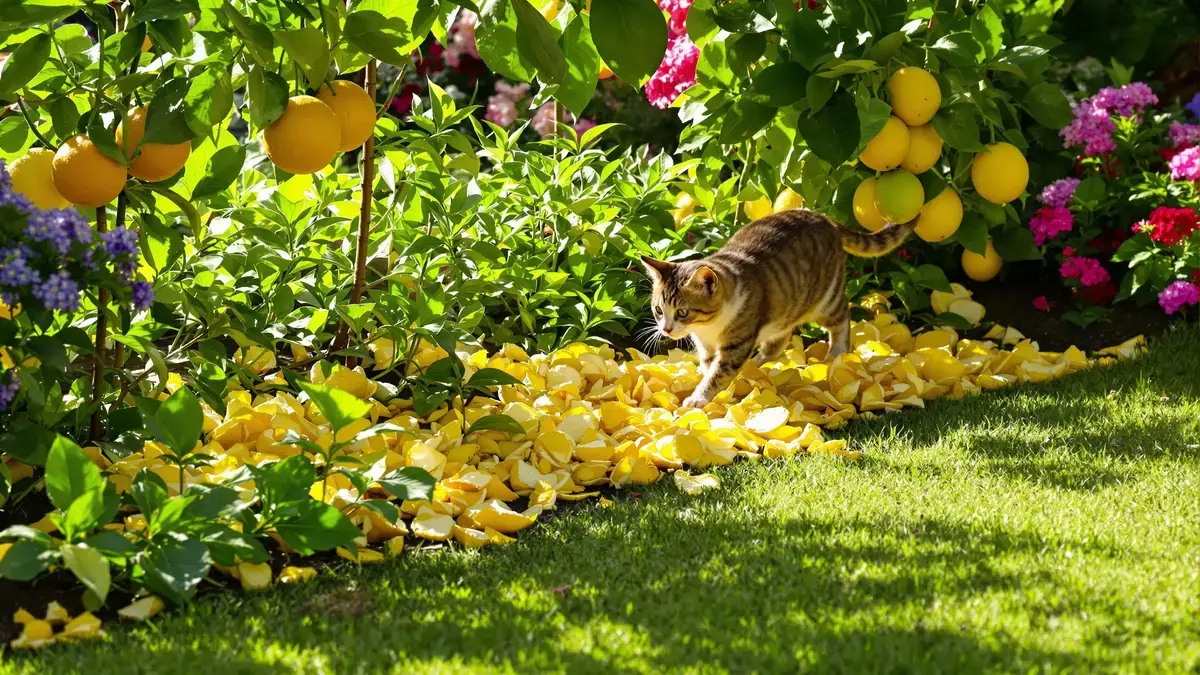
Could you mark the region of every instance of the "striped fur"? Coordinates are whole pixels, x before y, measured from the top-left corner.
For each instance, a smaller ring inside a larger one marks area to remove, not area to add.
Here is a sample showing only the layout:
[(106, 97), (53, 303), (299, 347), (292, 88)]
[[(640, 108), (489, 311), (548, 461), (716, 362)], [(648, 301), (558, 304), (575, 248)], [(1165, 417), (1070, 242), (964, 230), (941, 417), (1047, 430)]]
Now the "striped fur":
[(740, 229), (720, 251), (706, 258), (679, 263), (642, 258), (653, 284), (652, 306), (660, 332), (675, 339), (690, 336), (699, 356), (703, 380), (684, 405), (700, 408), (726, 387), (748, 357), (761, 364), (778, 357), (789, 342), (796, 325), (814, 320), (830, 334), (829, 359), (849, 349), (849, 308), (845, 293), (845, 253), (872, 258), (896, 249), (915, 227), (915, 222), (889, 225), (875, 234), (862, 234), (843, 229), (814, 211), (798, 209), (767, 216)]

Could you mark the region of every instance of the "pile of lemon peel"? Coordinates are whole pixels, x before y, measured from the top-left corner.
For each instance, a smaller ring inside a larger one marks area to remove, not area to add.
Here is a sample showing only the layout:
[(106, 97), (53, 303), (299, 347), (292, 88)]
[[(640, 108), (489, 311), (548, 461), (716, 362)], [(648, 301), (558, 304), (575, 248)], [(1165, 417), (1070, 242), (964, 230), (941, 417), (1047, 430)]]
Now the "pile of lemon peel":
[[(57, 602), (51, 601), (47, 606), (44, 618), (39, 619), (23, 608), (16, 611), (13, 616), (13, 622), (23, 627), (20, 635), (9, 643), (12, 649), (37, 649), (51, 645), (61, 641), (70, 641), (104, 637), (101, 620), (88, 611), (73, 617)], [(61, 630), (55, 633), (55, 626), (62, 626)]]
[[(670, 473), (679, 489), (691, 495), (720, 486), (716, 475), (691, 473), (743, 459), (779, 458), (804, 453), (860, 457), (843, 439), (827, 440), (822, 433), (856, 419), (916, 406), (939, 397), (956, 398), (1027, 382), (1040, 382), (1138, 354), (1146, 344), (1140, 336), (1089, 358), (1074, 346), (1061, 353), (1045, 352), (1015, 329), (995, 326), (981, 339), (968, 339), (945, 327), (914, 335), (887, 310), (887, 299), (876, 294), (863, 303), (873, 318), (852, 324), (852, 351), (826, 363), (824, 341), (805, 347), (798, 336), (778, 360), (760, 367), (748, 362), (733, 383), (700, 411), (679, 407), (701, 379), (695, 357), (680, 349), (654, 358), (631, 349), (621, 361), (610, 347), (575, 344), (549, 354), (530, 355), (510, 344), (492, 354), (476, 346), (457, 345), (468, 378), (483, 367), (502, 370), (522, 383), (498, 387), (495, 398), (475, 397), (460, 409), (445, 405), (425, 417), (414, 413), (411, 401), (392, 397), (361, 368), (311, 366), (310, 380), (344, 390), (373, 404), (367, 416), (340, 431), (339, 440), (351, 438), (373, 424), (386, 421), (406, 431), (369, 437), (347, 451), (365, 464), (391, 471), (408, 465), (423, 468), (437, 479), (433, 500), (398, 502), (401, 518), (390, 523), (376, 511), (355, 505), (361, 496), (345, 476), (331, 474), (327, 491), (318, 480), (309, 494), (342, 509), (363, 532), (355, 550), (339, 549), (337, 555), (362, 565), (402, 553), (406, 543), (454, 542), (468, 549), (508, 543), (559, 503), (598, 498), (602, 507), (612, 504), (599, 491), (654, 483)], [(273, 353), (249, 349), (238, 357), (265, 377), (255, 392), (238, 389), (232, 378), (224, 417), (205, 405), (204, 440), (196, 449), (214, 458), (208, 465), (184, 471), (183, 485), (219, 483), (246, 465), (259, 466), (301, 453), (300, 447), (281, 442), (289, 430), (326, 448), (334, 441), (330, 426), (313, 403), (287, 392)], [(121, 493), (129, 489), (135, 475), (144, 468), (162, 476), (172, 496), (180, 491), (180, 472), (164, 460), (165, 446), (147, 441), (143, 450), (112, 463), (94, 447), (85, 449)], [(222, 570), (252, 591), (272, 584), (270, 566), (243, 564)], [(507, 414), (525, 430), (521, 435), (496, 430), (470, 431), (479, 418)], [(414, 373), (448, 355), (441, 347), (422, 343), (410, 367)], [(285, 568), (274, 581), (297, 584), (316, 576), (312, 568)], [(107, 529), (133, 532), (145, 526), (142, 514), (130, 513)], [(371, 351), (391, 357), (393, 345), (376, 343)], [(370, 486), (369, 497), (394, 499), (377, 485)], [(251, 483), (238, 485), (246, 499), (254, 499)], [(183, 382), (173, 375), (165, 388), (174, 392)], [(49, 639), (36, 632), (22, 646)], [(47, 518), (34, 526), (54, 528)]]

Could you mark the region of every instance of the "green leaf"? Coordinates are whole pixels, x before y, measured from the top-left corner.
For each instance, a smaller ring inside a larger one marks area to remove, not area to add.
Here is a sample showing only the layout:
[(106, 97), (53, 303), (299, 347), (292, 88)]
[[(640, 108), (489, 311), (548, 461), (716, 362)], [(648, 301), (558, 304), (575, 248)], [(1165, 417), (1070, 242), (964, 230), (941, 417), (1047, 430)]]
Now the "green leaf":
[(76, 499), (66, 511), (63, 516), (61, 528), (68, 540), (73, 540), (77, 535), (89, 532), (111, 521), (116, 514), (120, 504), (120, 500), (115, 491), (111, 486), (107, 489), (88, 492)]
[(494, 368), (484, 368), (479, 370), (471, 376), (467, 383), (467, 387), (484, 388), (488, 388), (497, 386), (519, 384), (522, 382), (504, 371)]
[(339, 509), (308, 498), (283, 505), (276, 514), (280, 520), (276, 525), (276, 531), (286, 544), (302, 555), (310, 555), (315, 552), (329, 550), (352, 543), (355, 539), (363, 534)]
[(968, 250), (980, 255), (985, 255), (989, 235), (988, 226), (982, 217), (973, 212), (967, 212), (964, 216), (959, 228), (955, 234), (955, 239)]
[(215, 523), (214, 522), (198, 533), (198, 537), (208, 548), (215, 562), (222, 565), (232, 566), (238, 562), (258, 563), (270, 561), (270, 555), (260, 541), (252, 535), (236, 531), (229, 527)]
[(364, 401), (345, 391), (324, 385), (301, 382), (300, 387), (316, 405), (323, 415), (330, 423), (336, 431), (367, 415), (371, 408), (371, 404)]
[(311, 462), (302, 455), (296, 455), (259, 468), (255, 472), (255, 485), (259, 496), (262, 500), (265, 508), (288, 502), (307, 498), (311, 488), (316, 479), (316, 472)]
[(1103, 177), (1097, 176), (1092, 176), (1083, 180), (1078, 186), (1073, 194), (1072, 201), (1089, 209), (1094, 209), (1104, 200), (1107, 194), (1107, 185)]
[(31, 581), (42, 573), (59, 558), (59, 551), (46, 542), (32, 539), (26, 539), (15, 542), (0, 561), (0, 577), (20, 582)]
[(881, 65), (886, 66), (899, 49), (904, 45), (907, 40), (907, 34), (901, 31), (897, 31), (889, 34), (878, 40), (871, 48), (868, 53), (868, 57), (872, 60)]
[(946, 183), (943, 177), (934, 170), (928, 170), (917, 176), (923, 188), (925, 203), (928, 203), (941, 194), (946, 187)]
[(593, 0), (591, 15), (591, 24), (594, 42), (602, 59), (624, 82), (637, 85), (656, 71), (665, 54), (668, 36), (666, 21), (660, 9), (652, 0)]
[(860, 151), (881, 132), (891, 115), (891, 106), (878, 98), (866, 98), (864, 99), (856, 99), (855, 103), (859, 118), (860, 138), (856, 151)]
[(578, 14), (567, 26), (560, 40), (561, 49), (566, 63), (566, 71), (554, 94), (554, 98), (576, 116), (580, 116), (591, 101), (596, 88), (600, 69), (600, 58), (591, 36), (589, 17)]
[(353, 10), (347, 17), (343, 33), (347, 41), (360, 50), (386, 63), (394, 65), (404, 65), (411, 62), (411, 52), (418, 47), (437, 19), (439, 4), (431, 0), (367, 0), (353, 4)]
[(490, 69), (510, 80), (529, 81), (533, 79), (535, 67), (517, 46), (517, 15), (512, 5), (512, 0), (486, 0), (481, 6), (475, 33), (476, 46), (481, 58)]
[(101, 604), (105, 601), (111, 585), (110, 564), (101, 552), (82, 544), (62, 546), (61, 553), (64, 565), (73, 572), (76, 577), (86, 588), (96, 595)]
[(130, 490), (131, 495), (140, 512), (148, 519), (153, 517), (155, 513), (168, 502), (168, 492), (163, 478), (143, 467), (135, 477)]
[(22, 43), (8, 56), (0, 70), (0, 95), (10, 95), (18, 91), (24, 86), (45, 67), (50, 54), (51, 40), (50, 35), (43, 33), (38, 33)]
[(1026, 227), (1009, 227), (996, 234), (993, 238), (994, 247), (1003, 259), (1009, 262), (1027, 260), (1034, 260), (1042, 258), (1042, 254), (1034, 244), (1034, 234)]
[(109, 557), (116, 558), (126, 558), (135, 554), (138, 550), (135, 545), (119, 533), (110, 531), (102, 531), (84, 540), (87, 546), (100, 552)]
[(924, 264), (917, 267), (912, 276), (913, 280), (922, 288), (944, 292), (952, 292), (949, 282), (941, 268), (931, 264)]
[(8, 432), (0, 436), (0, 452), (15, 458), (24, 463), (34, 466), (45, 466), (49, 452), (56, 440), (56, 434), (27, 420), (23, 420), (12, 424)]
[(551, 84), (558, 84), (565, 77), (566, 65), (562, 49), (557, 42), (557, 37), (546, 20), (530, 2), (519, 0), (514, 0), (513, 6), (517, 16), (516, 40), (518, 48), (527, 60), (537, 68), (539, 80)]
[(937, 321), (940, 324), (949, 326), (959, 330), (970, 330), (975, 327), (963, 317), (957, 314), (950, 312), (944, 312), (936, 315)]
[(829, 42), (829, 32), (820, 23), (818, 12), (808, 11), (800, 11), (793, 15), (788, 27), (788, 43), (793, 58), (801, 63), (808, 71), (812, 71), (817, 65), (819, 61), (831, 53)]
[(784, 107), (794, 104), (806, 96), (806, 85), (810, 74), (801, 64), (790, 62), (775, 63), (756, 73), (746, 95), (756, 103), (776, 107)]
[(1069, 125), (1073, 118), (1070, 104), (1059, 85), (1048, 82), (1043, 82), (1030, 88), (1022, 102), (1022, 107), (1041, 125), (1055, 130)]
[(64, 436), (59, 435), (53, 442), (46, 463), (46, 490), (52, 504), (59, 509), (66, 511), (75, 500), (90, 492), (103, 492), (106, 483), (98, 468), (81, 448)]
[(504, 414), (493, 414), (481, 417), (476, 422), (471, 425), (467, 433), (469, 434), (481, 431), (492, 430), (502, 431), (517, 436), (523, 436), (528, 432), (513, 418)]
[(193, 451), (201, 437), (203, 424), (203, 412), (199, 401), (187, 387), (181, 387), (162, 403), (154, 416), (158, 427), (154, 430), (157, 437), (180, 457)]
[(127, 164), (127, 159), (117, 144), (112, 130), (105, 128), (98, 114), (92, 114), (87, 129), (87, 135), (89, 139), (103, 154), (123, 166)]
[(222, 11), (233, 25), (235, 31), (247, 49), (259, 68), (271, 66), (274, 61), (273, 57), (274, 41), (269, 28), (264, 24), (247, 20), (228, 0), (223, 0)]
[(1116, 262), (1128, 262), (1141, 253), (1148, 250), (1148, 242), (1145, 237), (1138, 236), (1134, 236), (1122, 243), (1112, 258)]
[(815, 114), (821, 110), (827, 103), (833, 95), (837, 86), (836, 80), (821, 78), (814, 78), (810, 77), (806, 84), (806, 96), (809, 110), (811, 114)]
[(756, 103), (746, 98), (742, 98), (737, 101), (732, 108), (726, 111), (719, 138), (719, 142), (726, 145), (736, 145), (748, 140), (769, 123), (775, 116), (778, 109)]
[(929, 48), (954, 66), (969, 67), (977, 64), (976, 56), (982, 49), (975, 41), (968, 32), (959, 32), (945, 35)]
[(309, 87), (315, 89), (320, 87), (327, 76), (331, 62), (331, 53), (324, 36), (318, 28), (310, 25), (301, 28), (286, 30), (274, 30), (273, 34), (276, 40), (299, 67), (306, 77)]
[(990, 4), (985, 4), (972, 15), (970, 22), (971, 33), (980, 49), (976, 56), (980, 62), (990, 59), (997, 55), (1003, 47), (1004, 28), (1000, 17)]
[[(832, 98), (829, 104), (825, 106), (814, 117), (799, 116), (796, 121), (797, 130), (809, 147), (817, 156), (836, 167), (850, 159), (858, 145), (860, 137), (860, 128), (857, 110), (853, 98), (842, 91)], [(809, 82), (817, 81), (819, 78), (811, 78)]]
[(418, 467), (403, 467), (375, 481), (382, 487), (396, 498), (402, 500), (426, 500), (432, 497), (436, 479), (426, 471)]
[(197, 184), (192, 193), (192, 200), (205, 199), (219, 194), (224, 191), (237, 179), (243, 168), (246, 156), (246, 147), (240, 144), (234, 144), (222, 148), (216, 151), (209, 160), (207, 171)]
[(985, 148), (980, 141), (980, 132), (978, 124), (971, 106), (963, 104), (941, 108), (935, 115), (932, 120), (933, 127), (945, 144), (957, 150), (968, 152), (979, 152)]
[(192, 597), (199, 585), (208, 574), (211, 563), (211, 557), (206, 546), (196, 539), (176, 532), (169, 532), (151, 540), (151, 547), (140, 561), (144, 574), (143, 584), (153, 592), (177, 604), (182, 604)]
[(193, 140), (194, 134), (187, 122), (187, 112), (185, 98), (189, 89), (189, 81), (184, 78), (174, 78), (161, 85), (155, 92), (148, 105), (145, 134), (142, 143), (152, 143), (176, 144)]
[(185, 102), (188, 115), (187, 119), (193, 131), (200, 135), (211, 135), (214, 126), (218, 125), (228, 116), (233, 104), (233, 88), (229, 72), (223, 69), (211, 68), (202, 71), (191, 80)]
[(197, 0), (147, 0), (138, 6), (133, 15), (132, 21), (142, 22), (183, 17), (193, 12), (201, 12)]
[(286, 108), (288, 102), (289, 87), (287, 81), (277, 74), (258, 67), (251, 69), (248, 79), (250, 121), (255, 127), (262, 129), (268, 126), (282, 115)]
[[(19, 116), (10, 116), (0, 119), (0, 150), (6, 153), (15, 154), (24, 150), (30, 142), (30, 130), (24, 119)], [(68, 106), (73, 110), (74, 106), (65, 97), (49, 103), (50, 112), (55, 121), (59, 118), (55, 113), (56, 107), (61, 107), (61, 102), (66, 101)], [(69, 136), (74, 129), (78, 120), (78, 112), (65, 133), (60, 133), (56, 130), (56, 134), (62, 137)]]

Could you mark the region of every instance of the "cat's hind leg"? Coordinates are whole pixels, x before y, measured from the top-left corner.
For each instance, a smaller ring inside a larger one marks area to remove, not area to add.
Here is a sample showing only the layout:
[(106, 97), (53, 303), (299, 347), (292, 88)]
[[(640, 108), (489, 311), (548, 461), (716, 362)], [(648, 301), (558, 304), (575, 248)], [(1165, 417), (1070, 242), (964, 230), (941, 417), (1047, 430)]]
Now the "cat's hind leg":
[(752, 357), (755, 363), (760, 366), (767, 362), (776, 360), (784, 350), (786, 346), (790, 341), (791, 335), (790, 330), (789, 332), (769, 335), (764, 337), (760, 337), (756, 353)]
[(834, 306), (827, 308), (823, 316), (818, 318), (818, 323), (829, 333), (829, 347), (827, 359), (832, 360), (838, 356), (849, 351), (850, 343), (850, 332), (849, 305), (843, 299)]

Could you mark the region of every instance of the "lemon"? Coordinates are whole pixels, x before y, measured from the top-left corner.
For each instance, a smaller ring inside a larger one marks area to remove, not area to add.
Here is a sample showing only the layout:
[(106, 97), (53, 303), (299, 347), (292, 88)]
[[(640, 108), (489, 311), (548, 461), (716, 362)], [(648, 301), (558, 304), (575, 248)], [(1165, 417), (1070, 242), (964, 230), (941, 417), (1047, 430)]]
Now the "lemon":
[(773, 205), (773, 211), (776, 213), (784, 211), (803, 207), (805, 202), (802, 196), (790, 188), (785, 188), (778, 195)]
[(973, 158), (971, 169), (972, 184), (980, 195), (992, 203), (1003, 205), (1019, 197), (1025, 190), (1029, 177), (1029, 170), (1027, 160), (1016, 147), (1005, 142), (989, 145)]
[(69, 207), (69, 202), (58, 191), (53, 184), (52, 171), (54, 152), (45, 148), (33, 148), (12, 163), (9, 167), (12, 189), (28, 198), (36, 208), (45, 210)]
[(886, 225), (886, 221), (875, 206), (875, 195), (877, 179), (871, 177), (860, 184), (853, 195), (853, 211), (855, 218), (860, 225), (873, 232), (877, 231)]
[(886, 221), (894, 223), (907, 223), (918, 215), (924, 203), (924, 190), (919, 180), (911, 173), (903, 169), (899, 169), (887, 173), (880, 177), (876, 186), (874, 204), (879, 213)]
[(264, 144), (267, 155), (277, 167), (294, 174), (313, 173), (327, 166), (334, 158), (341, 144), (341, 127), (337, 116), (328, 105), (313, 96), (299, 95), (290, 98), (283, 114), (264, 131)]
[(682, 225), (694, 212), (698, 204), (690, 194), (682, 192), (677, 197), (675, 202), (676, 208), (671, 211), (675, 223), (676, 229), (680, 229)]
[(985, 255), (980, 255), (965, 249), (962, 255), (961, 262), (965, 274), (973, 280), (983, 282), (993, 279), (1000, 272), (1002, 265), (1002, 259), (993, 246), (993, 242), (990, 238), (986, 245)]
[(940, 242), (953, 235), (959, 227), (963, 218), (963, 207), (960, 197), (951, 189), (947, 187), (936, 197), (921, 207), (915, 231), (920, 238), (928, 242)]
[(338, 150), (345, 152), (358, 148), (373, 134), (376, 120), (376, 115), (374, 103), (366, 91), (355, 83), (344, 80), (336, 80), (322, 87), (316, 97), (326, 104), (336, 115), (341, 128), (341, 143)]
[(910, 126), (918, 126), (926, 124), (933, 118), (941, 104), (941, 91), (936, 79), (926, 70), (916, 67), (905, 67), (898, 70), (890, 76), (887, 82), (890, 103), (894, 114)]
[(69, 139), (60, 146), (53, 159), (52, 172), (54, 186), (62, 196), (72, 203), (80, 206), (99, 207), (107, 204), (117, 197), (124, 187), (127, 177), (126, 168), (101, 152), (86, 135), (79, 134)]
[(753, 221), (766, 217), (772, 214), (773, 203), (765, 196), (754, 200), (745, 202), (743, 206), (745, 214)]
[(890, 116), (881, 131), (868, 143), (859, 157), (863, 164), (876, 171), (888, 171), (897, 167), (902, 163), (908, 153), (910, 145), (910, 137), (909, 130), (901, 120), (894, 116)]
[(910, 142), (909, 150), (901, 164), (902, 167), (915, 174), (920, 174), (932, 168), (937, 162), (941, 154), (943, 146), (943, 141), (931, 125), (927, 124), (909, 128)]
[(135, 177), (148, 182), (156, 182), (168, 179), (182, 169), (190, 154), (192, 144), (185, 142), (176, 144), (146, 143), (139, 145), (144, 137), (147, 118), (147, 108), (143, 106), (132, 110), (122, 126), (118, 128), (115, 138), (118, 145), (127, 157), (132, 157), (129, 166), (129, 173)]

